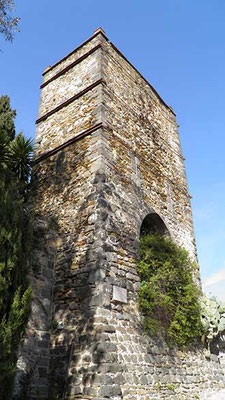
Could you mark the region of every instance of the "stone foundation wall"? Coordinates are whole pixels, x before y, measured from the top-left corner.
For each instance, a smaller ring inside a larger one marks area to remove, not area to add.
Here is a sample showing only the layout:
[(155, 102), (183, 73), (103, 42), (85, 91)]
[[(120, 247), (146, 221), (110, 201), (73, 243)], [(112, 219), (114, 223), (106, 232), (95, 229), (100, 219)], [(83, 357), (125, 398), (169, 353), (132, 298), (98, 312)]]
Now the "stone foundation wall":
[(82, 47), (45, 72), (37, 129), (35, 152), (36, 164), (33, 175), (33, 204), (35, 215), (35, 238), (32, 276), (34, 295), (33, 313), (21, 353), (17, 382), (22, 377), (27, 380), (30, 399), (62, 399), (129, 400), (196, 399), (208, 390), (218, 390), (224, 387), (225, 379), (219, 359), (207, 361), (201, 348), (184, 353), (174, 349), (169, 349), (160, 338), (150, 337), (143, 332), (143, 319), (137, 306), (139, 283), (136, 267), (138, 255), (140, 228), (143, 220), (148, 214), (157, 213), (165, 223), (173, 239), (188, 250), (195, 260), (196, 253), (190, 201), (174, 112), (167, 106), (156, 92), (107, 39), (101, 29)]

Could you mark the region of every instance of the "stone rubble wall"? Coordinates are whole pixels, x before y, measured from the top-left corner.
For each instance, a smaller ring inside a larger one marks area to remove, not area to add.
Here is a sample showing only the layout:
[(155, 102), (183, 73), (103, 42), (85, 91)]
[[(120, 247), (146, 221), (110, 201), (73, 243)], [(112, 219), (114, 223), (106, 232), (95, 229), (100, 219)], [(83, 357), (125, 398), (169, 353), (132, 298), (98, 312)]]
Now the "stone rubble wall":
[[(37, 164), (33, 169), (32, 186), (33, 195), (31, 200), (34, 212), (35, 240), (33, 253), (32, 274), (31, 278), (34, 297), (32, 314), (18, 364), (18, 371), (16, 380), (15, 399), (21, 388), (21, 384), (26, 387), (29, 398), (47, 398), (49, 383), (51, 379), (49, 372), (50, 358), (54, 359), (54, 343), (50, 346), (50, 337), (58, 323), (64, 329), (58, 330), (57, 347), (60, 353), (60, 359), (64, 359), (63, 366), (58, 362), (59, 374), (55, 374), (55, 385), (59, 384), (61, 391), (62, 385), (60, 381), (62, 368), (65, 377), (67, 365), (67, 350), (71, 344), (71, 333), (76, 325), (76, 310), (72, 322), (67, 322), (67, 314), (71, 315), (71, 310), (81, 304), (81, 298), (92, 293), (87, 291), (82, 287), (74, 293), (72, 289), (78, 287), (80, 282), (86, 283), (89, 269), (87, 259), (91, 253), (92, 238), (97, 238), (99, 234), (91, 232), (95, 229), (86, 223), (87, 216), (95, 206), (96, 201), (87, 198), (94, 189), (90, 180), (95, 173), (95, 162), (99, 166), (101, 162), (101, 146), (98, 139), (98, 130), (91, 135)], [(97, 86), (82, 96), (82, 102), (76, 100), (37, 124), (34, 158), (37, 159), (40, 155), (61, 145), (68, 140), (99, 123), (101, 111), (101, 88)], [(87, 82), (95, 82), (99, 77), (99, 55), (97, 51), (93, 55), (92, 64), (97, 64), (90, 69), (90, 63), (86, 64), (87, 57), (83, 62), (86, 69)], [(47, 85), (43, 90), (49, 86), (49, 101), (58, 93), (57, 78)], [(65, 88), (62, 101), (69, 99), (71, 95), (70, 83)], [(79, 50), (73, 57), (79, 57), (90, 49), (90, 42), (84, 48)], [(93, 40), (92, 46), (101, 41), (101, 36), (97, 35)], [(59, 64), (62, 69), (68, 64), (68, 59)], [(84, 270), (80, 274), (79, 269)]]
[(33, 295), (31, 319), (28, 324), (26, 335), (22, 344), (22, 348), (18, 361), (14, 397), (25, 400), (32, 398), (33, 388), (35, 388), (35, 392), (47, 399), (48, 389), (48, 381), (47, 376), (50, 360), (50, 325), (52, 314), (52, 289), (54, 281), (54, 266), (56, 253), (55, 242), (55, 232), (47, 216), (39, 212), (35, 218), (33, 251), (31, 268), (33, 272), (30, 277)]
[(107, 83), (104, 87), (104, 100), (106, 125), (111, 131), (109, 135), (109, 146), (113, 151), (113, 157), (110, 157), (111, 169), (117, 169), (130, 186), (136, 186), (140, 192), (135, 200), (152, 206), (164, 221), (176, 242), (185, 247), (194, 258), (196, 254), (190, 199), (188, 191), (183, 159), (180, 146), (176, 120), (170, 109), (163, 104), (147, 84), (138, 74), (123, 58), (119, 56), (109, 43), (104, 49), (103, 63), (104, 67), (104, 78)]
[[(139, 245), (140, 228), (143, 220), (149, 213), (156, 212), (164, 221), (173, 239), (188, 250), (195, 260), (196, 252), (190, 202), (175, 115), (146, 82), (115, 49), (102, 34), (98, 33), (82, 47), (44, 74), (44, 83), (50, 78), (98, 44), (102, 46), (63, 75), (56, 78), (42, 89), (39, 117), (57, 104), (69, 99), (73, 93), (101, 78), (103, 82), (37, 124), (35, 159), (47, 151), (56, 149), (55, 153), (38, 160), (33, 176), (33, 202), (36, 228), (33, 263), (35, 267), (32, 276), (34, 292), (34, 309), (20, 357), (18, 380), (21, 376), (26, 377), (31, 399), (55, 400), (59, 399), (126, 400), (195, 400), (207, 390), (218, 390), (224, 388), (225, 381), (224, 374), (218, 359), (207, 361), (201, 348), (186, 352), (168, 348), (160, 338), (149, 337), (143, 330), (143, 319), (138, 309), (139, 278), (136, 271)], [(99, 122), (102, 126), (86, 136), (62, 149), (57, 147), (88, 129), (93, 128)]]
[[(48, 159), (40, 168), (39, 175), (41, 182), (39, 196), (35, 197), (38, 204), (42, 204), (42, 209), (48, 217), (56, 221), (57, 233), (56, 246), (57, 252), (54, 270), (53, 307), (52, 322), (61, 329), (52, 329), (50, 376), (48, 376), (51, 387), (52, 396), (56, 393), (63, 393), (71, 349), (74, 343), (74, 338), (79, 336), (80, 329), (85, 322), (85, 313), (92, 312), (89, 308), (89, 302), (95, 302), (95, 295), (98, 300), (99, 291), (95, 283), (97, 257), (96, 253), (101, 250), (97, 241), (101, 241), (101, 225), (97, 228), (94, 223), (93, 215), (98, 205), (94, 187), (91, 183), (95, 178), (95, 171), (91, 172), (95, 154), (98, 164), (100, 155), (98, 143), (99, 139), (99, 131), (94, 134), (71, 146), (63, 152)], [(97, 216), (99, 220), (105, 217), (99, 213)], [(51, 176), (51, 184), (47, 178)], [(93, 277), (89, 276), (91, 270)]]
[(67, 100), (71, 97), (80, 92), (100, 78), (100, 57), (101, 49), (98, 49), (92, 54), (86, 58), (80, 63), (76, 65), (67, 72), (56, 79), (50, 82), (42, 88), (41, 93), (41, 100), (39, 110), (39, 118), (43, 115)]
[(81, 97), (82, 99), (82, 107), (80, 99), (76, 100), (66, 107), (54, 114), (48, 117), (46, 121), (42, 121), (37, 125), (35, 145), (35, 155), (39, 157), (43, 152), (51, 150), (83, 131), (95, 125), (100, 122), (100, 116), (97, 107), (99, 103), (100, 89), (99, 85)]

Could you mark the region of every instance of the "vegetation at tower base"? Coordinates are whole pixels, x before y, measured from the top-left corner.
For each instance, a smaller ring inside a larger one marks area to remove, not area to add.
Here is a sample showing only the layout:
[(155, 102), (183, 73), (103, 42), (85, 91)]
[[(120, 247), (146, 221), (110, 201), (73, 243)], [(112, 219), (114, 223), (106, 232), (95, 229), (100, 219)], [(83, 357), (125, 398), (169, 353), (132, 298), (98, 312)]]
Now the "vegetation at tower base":
[(210, 356), (210, 351), (214, 344), (225, 332), (225, 302), (221, 302), (215, 297), (211, 297), (205, 294), (201, 297), (200, 307), (201, 305), (201, 318), (203, 327), (204, 335), (203, 337), (208, 347), (208, 356)]
[(26, 140), (20, 133), (16, 138), (13, 118), (15, 117), (15, 111), (11, 111), (9, 96), (2, 96), (0, 99), (0, 398), (3, 400), (10, 399), (11, 395), (19, 345), (27, 323), (30, 311), (31, 301), (31, 292), (28, 281), (29, 259), (32, 231), (29, 213), (26, 208), (26, 202), (28, 187), (29, 176), (31, 168), (31, 159), (32, 145), (30, 140)]
[(152, 334), (161, 333), (169, 342), (181, 347), (186, 346), (191, 344), (200, 338), (202, 334), (202, 328), (199, 299), (200, 291), (193, 281), (192, 277), (195, 265), (190, 259), (187, 252), (183, 249), (179, 247), (168, 237), (161, 235), (154, 235), (150, 234), (141, 236), (140, 245), (140, 259), (138, 265), (138, 270), (141, 280), (141, 284), (139, 294), (139, 306), (145, 317), (145, 327), (148, 332)]
[(15, 32), (19, 30), (18, 28), (18, 24), (20, 20), (20, 18), (11, 16), (14, 9), (15, 2), (12, 0), (0, 0), (0, 32), (4, 35), (6, 40), (11, 41), (13, 40), (14, 34)]

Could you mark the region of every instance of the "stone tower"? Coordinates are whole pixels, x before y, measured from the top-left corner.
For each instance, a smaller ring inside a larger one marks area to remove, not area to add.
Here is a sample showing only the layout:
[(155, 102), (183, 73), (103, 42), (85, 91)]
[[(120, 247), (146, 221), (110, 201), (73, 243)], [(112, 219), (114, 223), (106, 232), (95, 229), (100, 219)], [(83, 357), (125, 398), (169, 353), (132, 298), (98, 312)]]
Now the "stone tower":
[[(159, 232), (167, 230), (176, 243), (185, 247), (194, 259), (196, 254), (191, 208), (176, 119), (173, 109), (166, 104), (156, 91), (114, 45), (107, 38), (100, 27), (89, 39), (54, 65), (44, 70), (35, 144), (35, 165), (33, 177), (33, 202), (35, 213), (35, 241), (32, 276), (34, 297), (32, 317), (18, 364), (19, 371), (17, 379), (25, 382), (30, 399), (123, 399), (129, 400), (170, 399), (194, 399), (197, 392), (205, 388), (205, 381), (212, 373), (209, 363), (201, 359), (198, 353), (185, 355), (171, 350), (158, 341), (144, 334), (137, 304), (139, 281), (136, 269), (141, 225), (146, 224)], [(212, 385), (218, 386), (224, 376), (218, 363), (213, 363), (217, 374)], [(176, 393), (167, 387), (168, 381), (176, 388)]]

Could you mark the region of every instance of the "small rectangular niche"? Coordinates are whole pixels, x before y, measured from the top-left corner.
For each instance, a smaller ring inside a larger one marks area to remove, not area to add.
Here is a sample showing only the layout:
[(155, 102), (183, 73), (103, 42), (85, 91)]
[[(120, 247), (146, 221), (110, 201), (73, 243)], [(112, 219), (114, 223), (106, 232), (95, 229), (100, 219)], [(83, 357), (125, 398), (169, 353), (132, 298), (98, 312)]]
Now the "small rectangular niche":
[(122, 303), (127, 303), (127, 289), (126, 289), (113, 285), (113, 301), (116, 301)]

